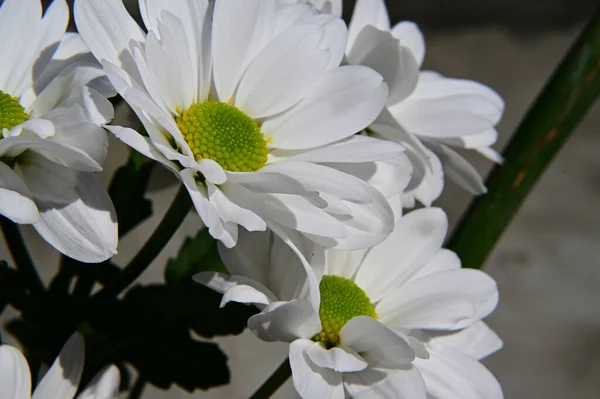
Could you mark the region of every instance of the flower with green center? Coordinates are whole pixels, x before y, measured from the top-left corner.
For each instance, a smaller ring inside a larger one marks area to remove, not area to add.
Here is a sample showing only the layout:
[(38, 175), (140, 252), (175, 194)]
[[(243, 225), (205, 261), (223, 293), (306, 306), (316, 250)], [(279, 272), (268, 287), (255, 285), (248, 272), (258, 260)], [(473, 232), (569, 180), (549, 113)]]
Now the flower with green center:
[(9, 130), (18, 125), (24, 122), (29, 118), (24, 108), (15, 97), (13, 97), (6, 93), (0, 90), (0, 133), (4, 128)]
[(313, 337), (314, 341), (322, 342), (328, 349), (338, 345), (340, 340), (339, 335), (342, 328), (346, 323), (355, 317), (362, 316), (368, 316), (376, 319), (377, 317), (374, 307), (365, 292), (352, 281), (338, 276), (331, 276), (327, 275), (322, 278), (319, 287), (321, 298), (319, 313), (322, 329), (318, 334)]
[(209, 101), (201, 104), (195, 104), (176, 118), (177, 125), (193, 153), (196, 160), (211, 159), (217, 162), (224, 170), (243, 172), (254, 172), (266, 164), (268, 152), (267, 145), (259, 126), (254, 120), (240, 110), (230, 105), (215, 101)]

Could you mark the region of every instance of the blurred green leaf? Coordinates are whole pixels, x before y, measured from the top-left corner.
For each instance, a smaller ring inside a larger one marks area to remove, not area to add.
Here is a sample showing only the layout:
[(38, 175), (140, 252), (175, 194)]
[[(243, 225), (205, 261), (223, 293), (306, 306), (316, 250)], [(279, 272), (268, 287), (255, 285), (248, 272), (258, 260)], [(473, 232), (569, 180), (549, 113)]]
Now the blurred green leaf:
[(504, 152), (505, 163), (495, 167), (487, 180), (488, 194), (475, 198), (448, 243), (448, 247), (458, 254), (464, 267), (480, 268), (511, 220), (546, 168), (600, 94), (600, 7), (588, 25), (571, 48), (530, 109)]
[(210, 234), (205, 227), (194, 237), (187, 237), (179, 251), (177, 257), (170, 259), (165, 269), (165, 280), (170, 284), (178, 283), (187, 280), (191, 280), (194, 274), (205, 271), (211, 271), (224, 273), (228, 273), (220, 258), (217, 249), (217, 242)]
[(147, 218), (152, 214), (151, 202), (144, 197), (148, 184), (151, 172), (154, 162), (132, 149), (127, 164), (117, 170), (111, 182), (109, 189), (109, 193), (114, 205), (117, 215), (119, 227), (119, 236), (123, 236), (138, 224)]

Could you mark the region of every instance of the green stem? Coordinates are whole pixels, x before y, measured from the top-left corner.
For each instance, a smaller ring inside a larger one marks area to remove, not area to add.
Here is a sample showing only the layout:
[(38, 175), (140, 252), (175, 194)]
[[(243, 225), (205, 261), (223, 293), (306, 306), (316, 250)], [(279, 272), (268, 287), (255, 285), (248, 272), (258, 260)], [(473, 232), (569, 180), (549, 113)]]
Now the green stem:
[(182, 185), (162, 220), (146, 243), (137, 254), (112, 282), (109, 283), (91, 298), (101, 304), (103, 300), (115, 297), (137, 279), (141, 275), (169, 241), (188, 213), (191, 208), (192, 202), (186, 188)]
[(21, 273), (33, 298), (39, 301), (45, 294), (45, 288), (37, 272), (17, 225), (5, 217), (0, 216), (0, 225), (4, 238), (15, 264), (16, 269)]
[(592, 19), (558, 67), (530, 109), (504, 152), (505, 164), (496, 166), (487, 180), (488, 194), (475, 198), (448, 243), (448, 247), (457, 253), (462, 261), (463, 267), (480, 268), (507, 226), (556, 154), (600, 94), (600, 7), (595, 13)]
[(128, 397), (130, 399), (138, 399), (140, 398), (142, 394), (146, 384), (146, 380), (140, 375), (139, 374), (130, 393)]
[(289, 379), (292, 374), (291, 367), (290, 368), (289, 358), (286, 358), (277, 369), (250, 398), (251, 399), (264, 399), (269, 398)]

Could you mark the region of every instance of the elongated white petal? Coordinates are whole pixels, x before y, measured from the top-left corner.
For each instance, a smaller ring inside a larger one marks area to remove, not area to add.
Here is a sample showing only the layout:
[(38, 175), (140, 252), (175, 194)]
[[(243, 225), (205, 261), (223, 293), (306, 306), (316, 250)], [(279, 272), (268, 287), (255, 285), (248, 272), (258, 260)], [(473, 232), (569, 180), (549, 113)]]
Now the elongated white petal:
[(325, 274), (337, 276), (352, 280), (365, 255), (367, 250), (346, 251), (340, 250), (328, 249), (326, 252), (326, 267)]
[(354, 9), (349, 27), (348, 41), (346, 49), (347, 54), (354, 47), (357, 37), (366, 26), (373, 26), (381, 30), (390, 30), (390, 22), (384, 0), (358, 0), (355, 5)]
[(502, 399), (503, 395), (501, 387), (495, 377), (480, 363), (476, 360), (450, 348), (439, 351), (430, 350), (431, 357), (427, 360), (417, 359), (415, 363), (424, 378), (427, 388), (428, 394), (434, 397), (454, 399)]
[(412, 52), (419, 66), (422, 65), (425, 55), (425, 41), (423, 35), (418, 26), (414, 22), (408, 21), (402, 21), (394, 26), (391, 31), (394, 36), (399, 39), (402, 45), (408, 47)]
[(235, 106), (244, 111), (253, 118), (262, 118), (277, 114), (288, 109), (300, 101), (305, 95), (319, 75), (323, 73), (329, 60), (328, 52), (318, 49), (318, 45), (324, 32), (318, 25), (299, 25), (278, 36), (256, 56), (241, 79), (239, 87), (235, 97)]
[(262, 127), (263, 132), (273, 140), (270, 146), (274, 148), (287, 149), (304, 149), (313, 148), (349, 137), (367, 127), (380, 113), (387, 97), (387, 88), (380, 75), (369, 68), (361, 66), (345, 66), (326, 72), (314, 85), (314, 90), (292, 110), (279, 116), (265, 121)]
[(404, 398), (409, 399), (426, 398), (426, 392), (425, 382), (418, 369), (412, 365), (404, 369), (376, 369), (370, 368), (361, 372), (348, 374), (344, 376), (344, 386), (352, 398), (359, 399), (377, 398), (390, 399)]
[(467, 327), (479, 321), (491, 313), (496, 307), (498, 300), (498, 289), (494, 280), (486, 274), (477, 270), (463, 269), (432, 274), (409, 282), (400, 287), (391, 290), (376, 306), (376, 311), (382, 321), (388, 325), (400, 328), (437, 329), (454, 330)]
[(367, 316), (360, 316), (352, 319), (344, 325), (340, 332), (341, 346), (349, 348), (358, 353), (368, 362), (370, 367), (397, 368), (407, 367), (415, 357), (414, 351), (406, 340), (388, 328), (380, 322)]
[(444, 145), (434, 146), (436, 153), (439, 157), (445, 170), (446, 175), (466, 190), (474, 194), (485, 194), (487, 191), (482, 178), (473, 166), (455, 151)]
[[(363, 263), (357, 273), (355, 279), (356, 283), (364, 290), (372, 301), (376, 302), (385, 297), (390, 290), (401, 286), (433, 257), (440, 248), (447, 230), (447, 218), (443, 211), (437, 208), (430, 208), (417, 210), (406, 214), (397, 224), (392, 234), (381, 244), (371, 249), (364, 258)], [(382, 280), (381, 276), (387, 276)]]
[(227, 248), (222, 244), (218, 245), (219, 254), (224, 264), (232, 275), (236, 275), (245, 276), (266, 286), (269, 286), (268, 273), (268, 266), (270, 262), (269, 255), (269, 248), (271, 244), (271, 235), (270, 231), (249, 233), (242, 228), (239, 233), (237, 245), (232, 248)]
[(276, 296), (267, 288), (258, 282), (244, 276), (234, 276), (211, 272), (203, 272), (197, 274), (193, 277), (195, 281), (204, 285), (218, 292), (224, 294), (220, 306), (222, 307), (231, 301), (250, 304), (261, 305), (267, 305), (278, 300)]
[(96, 375), (85, 389), (77, 397), (77, 399), (112, 399), (117, 398), (120, 381), (120, 373), (118, 368), (114, 365), (110, 365), (105, 368)]
[(218, 187), (207, 181), (208, 199), (214, 205), (222, 220), (226, 222), (232, 222), (242, 226), (249, 231), (264, 231), (266, 228), (266, 223), (262, 218), (251, 210), (243, 208), (230, 200)]
[(448, 347), (461, 352), (475, 359), (482, 359), (499, 350), (503, 347), (503, 343), (496, 333), (488, 327), (485, 323), (480, 321), (465, 329), (455, 332), (448, 332), (444, 331), (434, 332), (427, 332), (431, 337), (427, 343), (428, 347), (443, 350), (440, 348)]
[(116, 65), (131, 63), (132, 44), (145, 42), (145, 35), (139, 26), (128, 13), (121, 0), (105, 0), (101, 1), (91, 0), (78, 0), (74, 6), (75, 21), (79, 32), (84, 41), (96, 58), (100, 61), (105, 60)]
[(40, 211), (40, 221), (34, 224), (35, 228), (42, 237), (58, 250), (68, 256), (83, 262), (97, 263), (105, 260), (117, 253), (118, 230), (116, 214), (110, 198), (102, 183), (93, 173), (79, 173), (75, 189), (79, 197), (77, 200), (65, 205), (60, 205), (44, 201), (37, 201)]
[(18, 349), (8, 345), (0, 345), (0, 397), (10, 399), (29, 399), (31, 394), (31, 379), (29, 367), (27, 361), (23, 355)]
[(84, 343), (83, 338), (79, 333), (75, 333), (69, 339), (64, 346), (59, 355), (37, 387), (31, 399), (72, 399), (77, 391), (84, 364)]
[(417, 272), (410, 280), (413, 280), (429, 275), (436, 273), (454, 270), (457, 270), (461, 268), (461, 262), (457, 255), (453, 252), (449, 250), (443, 248), (436, 252), (434, 257)]
[(4, 163), (0, 161), (0, 214), (10, 219), (16, 223), (27, 224), (36, 223), (39, 219), (39, 215), (37, 207), (28, 188), (20, 177), (9, 167)]
[(444, 171), (439, 157), (429, 149), (425, 149), (426, 155), (426, 160), (424, 163), (420, 155), (411, 148), (408, 148), (405, 154), (410, 158), (413, 169), (413, 174), (408, 186), (405, 191), (407, 195), (413, 197), (426, 206), (431, 206), (434, 201), (441, 195), (444, 187)]
[(310, 338), (320, 331), (321, 327), (321, 323), (310, 302), (305, 300), (300, 299), (288, 302), (274, 302), (265, 307), (261, 313), (251, 317), (248, 321), (248, 328), (261, 339), (268, 342), (278, 341), (291, 342), (297, 339), (304, 338)]
[(305, 350), (305, 355), (307, 355), (313, 363), (319, 367), (332, 369), (337, 372), (355, 372), (363, 370), (368, 366), (367, 362), (363, 360), (359, 354), (348, 349), (336, 347), (330, 349), (326, 349), (317, 343), (316, 345), (308, 346)]
[(342, 383), (342, 374), (338, 373), (331, 369), (319, 367), (312, 362), (305, 352), (306, 348), (319, 344), (302, 338), (291, 343), (289, 351), (289, 359), (292, 372), (292, 377), (294, 386), (299, 395), (304, 399), (317, 398), (343, 399), (345, 395)]
[(219, 100), (225, 102), (232, 98), (240, 78), (251, 61), (264, 47), (273, 34), (274, 25), (275, 5), (273, 0), (226, 0), (216, 2), (214, 11), (212, 37), (212, 52), (214, 81)]
[(46, 158), (33, 152), (28, 152), (20, 157), (16, 167), (22, 176), (34, 198), (40, 200), (57, 204), (67, 204), (77, 200), (79, 196), (75, 189), (78, 172), (50, 161)]

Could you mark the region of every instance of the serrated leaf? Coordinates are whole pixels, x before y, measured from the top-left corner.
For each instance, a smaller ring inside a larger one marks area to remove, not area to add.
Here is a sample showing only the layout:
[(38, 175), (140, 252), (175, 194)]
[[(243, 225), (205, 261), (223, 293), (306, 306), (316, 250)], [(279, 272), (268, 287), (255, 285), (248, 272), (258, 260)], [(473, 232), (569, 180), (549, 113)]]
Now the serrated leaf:
[(176, 284), (187, 280), (191, 281), (193, 275), (200, 272), (209, 271), (228, 273), (221, 260), (217, 250), (217, 241), (209, 234), (208, 229), (202, 229), (196, 236), (186, 238), (178, 253), (177, 257), (170, 259), (165, 269), (165, 279), (168, 284)]
[(132, 150), (127, 164), (117, 170), (111, 182), (109, 189), (109, 193), (116, 211), (119, 224), (119, 236), (123, 236), (138, 224), (147, 218), (152, 214), (151, 202), (144, 197), (148, 184), (152, 168), (155, 164), (136, 151)]

